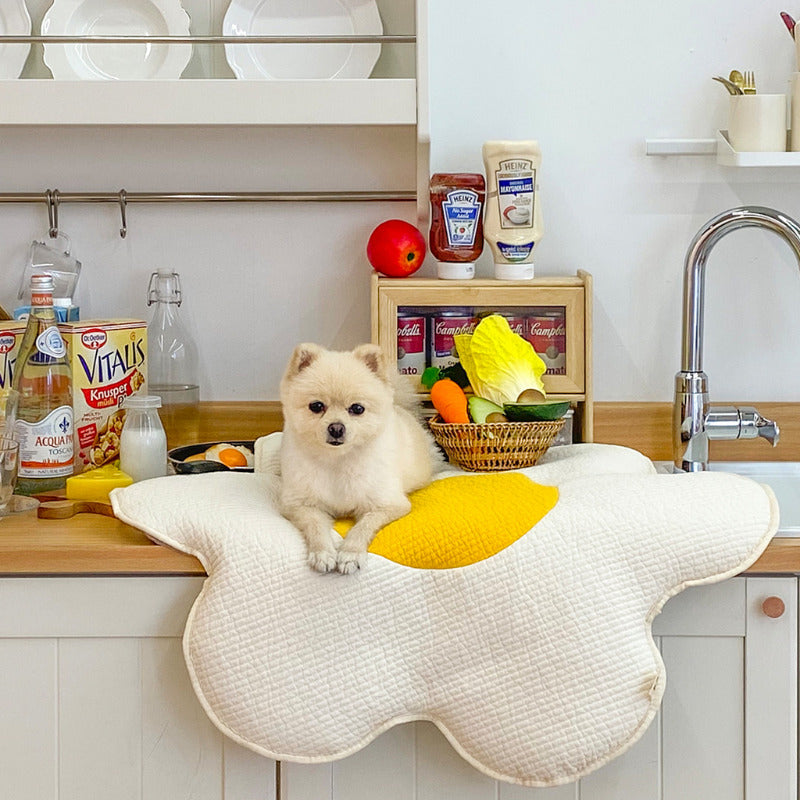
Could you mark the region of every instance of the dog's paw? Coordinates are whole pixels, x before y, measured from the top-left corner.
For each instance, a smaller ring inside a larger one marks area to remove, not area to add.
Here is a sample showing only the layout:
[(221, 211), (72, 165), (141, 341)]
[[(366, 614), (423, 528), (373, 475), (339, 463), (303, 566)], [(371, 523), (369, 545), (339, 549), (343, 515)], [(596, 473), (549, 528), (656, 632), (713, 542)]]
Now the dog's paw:
[(310, 551), (308, 555), (308, 565), (320, 573), (327, 573), (333, 571), (337, 566), (337, 556), (335, 551), (322, 550), (320, 551)]
[(343, 574), (351, 574), (362, 568), (366, 564), (367, 552), (346, 551), (341, 549), (337, 552), (336, 561), (336, 570)]

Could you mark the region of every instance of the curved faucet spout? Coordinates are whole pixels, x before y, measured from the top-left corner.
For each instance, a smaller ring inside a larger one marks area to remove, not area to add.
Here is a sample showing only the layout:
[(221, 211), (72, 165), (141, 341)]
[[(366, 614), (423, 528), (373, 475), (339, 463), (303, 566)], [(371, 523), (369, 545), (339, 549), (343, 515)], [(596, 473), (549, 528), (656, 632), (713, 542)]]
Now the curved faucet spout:
[(700, 471), (708, 468), (708, 440), (761, 437), (777, 445), (779, 430), (775, 423), (764, 418), (753, 408), (734, 408), (714, 409), (709, 406), (707, 377), (703, 371), (703, 352), (705, 269), (708, 255), (718, 241), (729, 232), (744, 227), (759, 227), (778, 233), (788, 242), (800, 265), (800, 224), (787, 215), (769, 208), (755, 206), (730, 209), (713, 218), (696, 234), (687, 251), (684, 269), (681, 371), (676, 375), (673, 417), (673, 443), (675, 468), (684, 471)]
[(706, 260), (710, 252), (718, 241), (733, 230), (745, 227), (758, 227), (767, 229), (781, 235), (791, 245), (800, 266), (800, 224), (787, 215), (766, 207), (753, 206), (730, 209), (711, 219), (694, 237), (686, 254), (684, 270), (683, 301), (682, 351), (681, 368), (684, 372), (702, 372), (703, 332), (703, 320)]

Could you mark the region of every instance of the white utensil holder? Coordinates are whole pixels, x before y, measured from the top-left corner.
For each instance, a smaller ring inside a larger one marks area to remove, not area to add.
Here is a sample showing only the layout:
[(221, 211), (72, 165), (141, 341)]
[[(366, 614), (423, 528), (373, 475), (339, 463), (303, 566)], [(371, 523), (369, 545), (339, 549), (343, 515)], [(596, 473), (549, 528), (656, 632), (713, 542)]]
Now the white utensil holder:
[(737, 152), (784, 152), (786, 148), (786, 130), (787, 102), (785, 94), (730, 95), (729, 120), (728, 134), (731, 145)]

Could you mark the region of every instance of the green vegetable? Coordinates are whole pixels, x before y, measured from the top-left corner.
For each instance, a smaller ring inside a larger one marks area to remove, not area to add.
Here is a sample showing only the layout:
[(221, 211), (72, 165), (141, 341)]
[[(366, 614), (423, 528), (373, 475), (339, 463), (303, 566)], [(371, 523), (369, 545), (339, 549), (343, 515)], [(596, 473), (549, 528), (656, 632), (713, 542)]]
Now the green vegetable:
[(537, 404), (523, 403), (508, 403), (503, 405), (503, 412), (510, 421), (522, 422), (527, 421), (557, 420), (564, 416), (568, 410), (570, 405), (569, 401), (555, 400)]
[(468, 408), (470, 417), (474, 423), (481, 424), (487, 421), (487, 416), (493, 413), (503, 414), (503, 410), (500, 406), (490, 401), (480, 397), (473, 396), (468, 399)]
[(454, 338), (460, 360), (475, 394), (499, 405), (516, 402), (521, 393), (529, 389), (536, 389), (545, 394), (542, 377), (547, 367), (534, 350), (531, 344), (512, 331), (505, 317), (494, 314), (485, 318), (477, 325), (473, 334), (457, 334)]
[(435, 366), (427, 367), (422, 374), (421, 381), (422, 385), (429, 389), (439, 380), (447, 378), (451, 379), (463, 389), (470, 388), (470, 383), (466, 373), (460, 363), (456, 362), (455, 364), (441, 368)]

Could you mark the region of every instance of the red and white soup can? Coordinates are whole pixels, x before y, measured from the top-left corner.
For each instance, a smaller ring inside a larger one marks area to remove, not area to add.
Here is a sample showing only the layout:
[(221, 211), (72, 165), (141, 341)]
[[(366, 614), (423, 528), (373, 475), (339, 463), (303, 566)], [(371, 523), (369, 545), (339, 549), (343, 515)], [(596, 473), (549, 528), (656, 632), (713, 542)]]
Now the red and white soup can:
[(455, 344), (455, 336), (459, 334), (472, 334), (476, 326), (476, 320), (471, 308), (451, 308), (446, 310), (438, 311), (433, 315), (431, 330), (431, 365), (442, 369), (458, 362), (459, 360)]
[(512, 332), (526, 339), (527, 323), (527, 319), (524, 315), (511, 313), (500, 312), (500, 316), (504, 317), (508, 323)]
[(400, 373), (406, 375), (422, 376), (426, 366), (427, 317), (420, 314), (397, 314), (397, 368)]
[(548, 374), (566, 374), (566, 328), (565, 313), (563, 309), (552, 309), (531, 313), (527, 318), (527, 330), (526, 337), (536, 352), (546, 364)]

